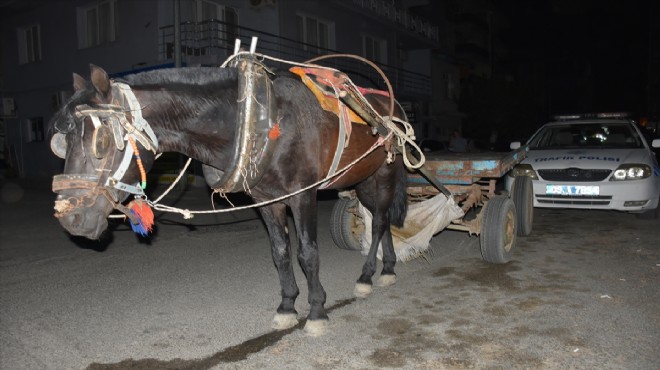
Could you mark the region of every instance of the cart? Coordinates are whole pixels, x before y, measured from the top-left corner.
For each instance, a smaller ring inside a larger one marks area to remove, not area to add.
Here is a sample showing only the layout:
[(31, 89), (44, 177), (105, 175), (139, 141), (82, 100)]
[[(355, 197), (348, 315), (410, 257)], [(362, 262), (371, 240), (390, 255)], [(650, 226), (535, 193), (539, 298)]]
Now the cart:
[[(453, 153), (449, 152), (434, 153), (427, 155), (423, 176), (419, 173), (409, 174), (407, 191), (409, 203), (420, 202), (442, 193), (453, 198), (454, 202), (463, 210), (464, 216), (451, 222), (446, 229), (465, 231), (472, 235), (479, 235), (481, 254), (485, 262), (500, 264), (509, 262), (518, 236), (526, 236), (531, 233), (533, 218), (533, 191), (531, 178), (524, 176), (516, 177), (510, 193), (496, 190), (497, 181), (526, 157), (527, 151), (524, 147), (510, 152)], [(342, 249), (362, 250), (360, 238), (364, 231), (364, 224), (358, 211), (358, 201), (353, 192), (342, 192), (332, 211), (331, 222), (331, 235), (336, 245)]]

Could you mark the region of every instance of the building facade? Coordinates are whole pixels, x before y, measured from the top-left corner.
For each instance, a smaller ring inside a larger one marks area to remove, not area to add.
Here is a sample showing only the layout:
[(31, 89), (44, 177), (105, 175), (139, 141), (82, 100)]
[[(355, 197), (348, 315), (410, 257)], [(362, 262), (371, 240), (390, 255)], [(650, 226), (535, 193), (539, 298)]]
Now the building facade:
[[(87, 77), (90, 63), (101, 66), (113, 77), (158, 68), (201, 65), (218, 66), (233, 52), (235, 40), (240, 39), (246, 48), (254, 36), (258, 37), (257, 52), (288, 61), (303, 62), (320, 55), (340, 53), (358, 55), (373, 61), (384, 71), (392, 85), (396, 96), (406, 110), (419, 138), (445, 136), (461, 123), (456, 104), (459, 89), (458, 69), (452, 55), (452, 39), (441, 12), (433, 12), (433, 20), (422, 16), (431, 1), (351, 0), (142, 0), (95, 0), (39, 1), (5, 1), (2, 6), (2, 43), (0, 93), (2, 98), (1, 127), (4, 162), (20, 177), (46, 177), (61, 172), (62, 161), (50, 153), (48, 120), (72, 92), (72, 72)], [(334, 58), (320, 63), (335, 67), (349, 74), (357, 84), (369, 87), (384, 88), (383, 80), (373, 69), (357, 60)], [(277, 68), (287, 68), (282, 62)]]

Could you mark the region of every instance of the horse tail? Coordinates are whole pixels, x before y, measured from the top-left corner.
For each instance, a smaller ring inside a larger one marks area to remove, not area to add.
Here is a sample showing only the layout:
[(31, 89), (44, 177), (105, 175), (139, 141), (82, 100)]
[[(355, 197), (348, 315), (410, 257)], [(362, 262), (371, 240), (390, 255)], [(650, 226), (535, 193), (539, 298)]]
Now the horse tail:
[(389, 219), (391, 224), (397, 227), (402, 227), (406, 217), (408, 208), (407, 185), (407, 172), (402, 160), (399, 157), (393, 165), (398, 166), (395, 170), (395, 184), (393, 200), (388, 212)]

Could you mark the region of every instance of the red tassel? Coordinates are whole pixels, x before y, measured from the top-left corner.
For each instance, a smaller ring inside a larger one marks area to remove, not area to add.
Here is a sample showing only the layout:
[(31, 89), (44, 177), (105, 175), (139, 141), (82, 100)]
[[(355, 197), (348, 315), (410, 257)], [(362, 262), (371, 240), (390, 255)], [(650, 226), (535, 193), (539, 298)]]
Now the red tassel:
[(137, 217), (139, 221), (139, 225), (131, 225), (135, 231), (145, 236), (153, 230), (154, 220), (154, 216), (153, 212), (151, 208), (147, 203), (140, 199), (136, 199), (129, 204), (129, 207), (131, 210)]
[(279, 123), (280, 122), (276, 122), (274, 126), (269, 130), (268, 136), (270, 140), (275, 140), (280, 137), (281, 131)]

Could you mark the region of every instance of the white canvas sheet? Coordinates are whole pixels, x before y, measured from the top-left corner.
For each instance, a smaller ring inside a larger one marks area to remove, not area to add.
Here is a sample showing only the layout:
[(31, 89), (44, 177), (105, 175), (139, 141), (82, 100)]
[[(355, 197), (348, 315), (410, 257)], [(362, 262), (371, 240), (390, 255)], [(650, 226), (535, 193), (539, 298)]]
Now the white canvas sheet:
[[(431, 238), (446, 227), (454, 220), (463, 217), (464, 213), (452, 198), (448, 198), (441, 193), (423, 202), (413, 204), (409, 206), (407, 216), (403, 228), (392, 227), (392, 232), (395, 252), (399, 261), (407, 261), (415, 258), (425, 253), (429, 248)], [(365, 223), (365, 233), (361, 236), (362, 252), (363, 256), (368, 253), (371, 243), (371, 234), (372, 214), (359, 203), (358, 209)], [(378, 249), (377, 257), (382, 260), (382, 242)]]

